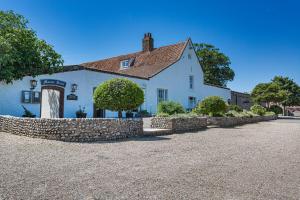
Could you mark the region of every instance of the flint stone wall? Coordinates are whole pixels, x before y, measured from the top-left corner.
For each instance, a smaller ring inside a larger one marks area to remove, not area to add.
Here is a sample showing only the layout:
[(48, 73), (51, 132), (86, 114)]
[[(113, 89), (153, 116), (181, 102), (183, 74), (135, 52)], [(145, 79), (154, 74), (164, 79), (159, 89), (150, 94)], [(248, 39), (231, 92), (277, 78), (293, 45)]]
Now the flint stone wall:
[(142, 119), (102, 119), (98, 118), (76, 119), (69, 119), (65, 118), (57, 119), (29, 118), (23, 118), (7, 116), (0, 116), (0, 131), (14, 134), (19, 135), (39, 138), (72, 142), (88, 142), (95, 141), (112, 140), (130, 137), (131, 136), (142, 135), (143, 131), (143, 123)]
[(195, 131), (203, 129), (207, 127), (207, 119), (202, 117), (197, 117), (183, 118), (177, 117), (179, 118), (159, 117), (153, 117), (151, 120), (151, 128), (169, 129), (173, 131), (171, 132), (180, 132), (191, 131)]
[(245, 117), (208, 117), (207, 120), (208, 125), (215, 125), (221, 127), (229, 127), (241, 125), (250, 123), (254, 123), (264, 121), (274, 120), (277, 119), (277, 116), (275, 115), (271, 116), (263, 116)]

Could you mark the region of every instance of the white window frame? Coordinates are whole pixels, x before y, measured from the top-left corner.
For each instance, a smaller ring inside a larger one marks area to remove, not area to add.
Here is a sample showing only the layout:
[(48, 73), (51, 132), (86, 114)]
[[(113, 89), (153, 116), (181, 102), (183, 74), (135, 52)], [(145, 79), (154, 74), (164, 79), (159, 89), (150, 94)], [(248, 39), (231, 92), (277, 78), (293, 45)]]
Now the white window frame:
[(194, 77), (195, 76), (191, 75), (189, 77), (189, 89), (194, 89)]
[(120, 66), (122, 69), (126, 69), (129, 68), (129, 59), (125, 60), (123, 60), (120, 62)]
[(157, 91), (157, 102), (159, 103), (163, 101), (168, 101), (168, 89), (158, 88)]

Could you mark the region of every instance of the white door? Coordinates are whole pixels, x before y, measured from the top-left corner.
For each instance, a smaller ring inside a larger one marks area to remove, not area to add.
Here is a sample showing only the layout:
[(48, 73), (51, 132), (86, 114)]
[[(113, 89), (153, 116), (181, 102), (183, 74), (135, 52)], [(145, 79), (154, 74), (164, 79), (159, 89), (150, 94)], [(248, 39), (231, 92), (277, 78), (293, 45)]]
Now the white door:
[(42, 93), (41, 108), (41, 118), (59, 118), (60, 116), (60, 91), (53, 89), (42, 89)]

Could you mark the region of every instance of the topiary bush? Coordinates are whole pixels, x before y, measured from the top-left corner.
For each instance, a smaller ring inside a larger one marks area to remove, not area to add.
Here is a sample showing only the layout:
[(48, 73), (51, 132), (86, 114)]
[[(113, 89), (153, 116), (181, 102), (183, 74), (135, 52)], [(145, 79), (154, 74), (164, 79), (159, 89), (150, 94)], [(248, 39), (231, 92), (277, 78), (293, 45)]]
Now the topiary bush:
[(97, 108), (101, 109), (105, 109), (113, 111), (118, 111), (118, 117), (121, 118), (122, 116), (122, 111), (127, 111), (135, 109), (139, 107), (144, 101), (144, 93), (140, 86), (132, 81), (125, 78), (115, 78), (104, 82), (97, 87), (94, 93), (93, 99), (95, 104)]
[(270, 108), (268, 110), (268, 111), (273, 112), (277, 115), (280, 114), (284, 113), (283, 112), (283, 110), (280, 106), (276, 105), (274, 105), (270, 106)]
[(243, 110), (240, 106), (236, 105), (229, 105), (227, 110), (230, 111), (243, 112)]
[(201, 101), (193, 111), (194, 112), (198, 114), (202, 114), (212, 116), (223, 116), (226, 111), (227, 107), (226, 103), (225, 102), (221, 97), (217, 96), (210, 96)]
[(263, 106), (256, 104), (254, 105), (249, 109), (253, 112), (253, 113), (261, 116), (265, 114), (266, 112), (266, 110)]
[(185, 113), (185, 109), (184, 108), (180, 103), (172, 101), (163, 101), (158, 104), (157, 112), (158, 114), (161, 113), (165, 113), (171, 115), (182, 113)]

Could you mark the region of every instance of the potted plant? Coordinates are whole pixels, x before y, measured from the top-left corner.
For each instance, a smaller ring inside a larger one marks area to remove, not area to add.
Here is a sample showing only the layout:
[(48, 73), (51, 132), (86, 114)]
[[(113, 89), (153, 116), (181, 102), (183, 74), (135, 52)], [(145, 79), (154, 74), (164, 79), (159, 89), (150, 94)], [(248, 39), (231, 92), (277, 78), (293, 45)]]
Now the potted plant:
[(22, 105), (22, 106), (24, 110), (24, 115), (23, 113), (22, 117), (32, 118), (35, 118), (37, 116), (35, 115)]
[(79, 110), (76, 111), (76, 117), (79, 118), (86, 118), (87, 114), (85, 111), (85, 107), (83, 107), (79, 106)]

